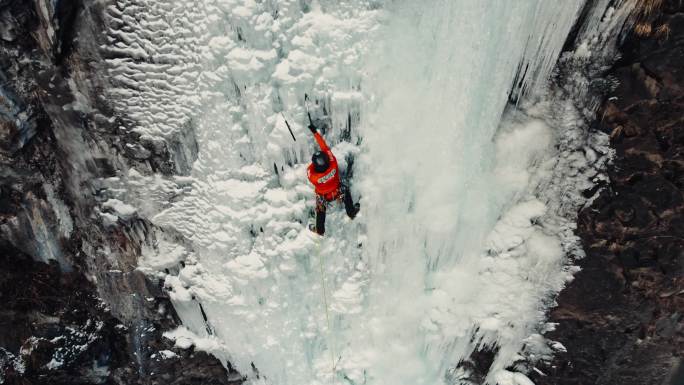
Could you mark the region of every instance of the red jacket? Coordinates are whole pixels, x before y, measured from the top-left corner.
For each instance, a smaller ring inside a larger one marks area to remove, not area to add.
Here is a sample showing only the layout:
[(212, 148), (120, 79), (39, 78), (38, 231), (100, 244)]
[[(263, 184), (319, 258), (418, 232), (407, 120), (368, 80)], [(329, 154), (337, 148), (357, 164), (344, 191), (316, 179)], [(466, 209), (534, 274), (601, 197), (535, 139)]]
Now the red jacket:
[(317, 131), (314, 136), (322, 151), (328, 156), (329, 162), (329, 167), (323, 172), (316, 172), (313, 164), (309, 164), (307, 172), (309, 181), (314, 185), (316, 193), (323, 196), (328, 200), (332, 200), (336, 198), (339, 193), (340, 180), (338, 164), (336, 159), (332, 152), (320, 134)]

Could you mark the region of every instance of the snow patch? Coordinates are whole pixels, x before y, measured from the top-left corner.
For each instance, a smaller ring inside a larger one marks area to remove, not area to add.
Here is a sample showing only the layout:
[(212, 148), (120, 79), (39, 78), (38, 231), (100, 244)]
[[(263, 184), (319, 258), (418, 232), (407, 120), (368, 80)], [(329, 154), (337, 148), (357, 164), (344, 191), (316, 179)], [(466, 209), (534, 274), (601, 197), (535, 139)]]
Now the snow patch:
[(130, 219), (136, 214), (137, 210), (132, 206), (121, 201), (117, 199), (109, 199), (102, 204), (103, 208), (112, 210), (117, 216), (123, 219)]

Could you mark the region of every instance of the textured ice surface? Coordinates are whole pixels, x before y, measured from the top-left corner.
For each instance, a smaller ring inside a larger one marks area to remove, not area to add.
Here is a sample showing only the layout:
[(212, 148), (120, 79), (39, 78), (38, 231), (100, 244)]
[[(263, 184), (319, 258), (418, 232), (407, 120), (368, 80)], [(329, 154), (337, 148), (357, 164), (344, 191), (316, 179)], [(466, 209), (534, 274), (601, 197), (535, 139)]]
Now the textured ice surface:
[[(545, 311), (574, 270), (566, 258), (581, 256), (572, 233), (575, 213), (607, 157), (604, 136), (588, 134), (584, 120), (593, 110), (585, 85), (589, 65), (622, 18), (602, 18), (606, 5), (600, 1), (583, 30), (587, 41), (576, 51), (564, 56), (568, 80), (563, 89), (547, 90), (545, 84), (584, 1), (399, 1), (385, 4), (377, 1), (288, 1), (208, 0), (201, 2), (120, 0), (109, 9), (111, 45), (104, 48), (119, 56), (110, 60), (115, 106), (136, 120), (129, 126), (146, 141), (168, 140), (193, 125), (200, 150), (189, 177), (167, 178), (130, 171), (125, 179), (107, 181), (113, 193), (103, 221), (138, 213), (169, 231), (145, 251), (140, 269), (163, 278), (185, 327), (168, 334), (180, 346), (195, 345), (229, 362), (254, 383), (281, 384), (417, 384), (466, 383), (468, 373), (451, 370), (481, 344), (499, 347), (487, 381), (509, 384), (530, 384), (524, 374), (511, 371), (510, 364), (551, 350), (542, 339)], [(313, 119), (331, 126), (325, 133), (346, 175), (354, 158), (352, 192), (361, 197), (362, 211), (352, 223), (335, 204), (329, 209), (326, 238), (319, 238), (305, 229), (314, 198), (305, 176), (306, 163), (314, 147), (306, 126), (304, 94), (310, 95)], [(518, 98), (518, 108), (507, 106), (510, 94)]]
[(194, 6), (192, 2), (173, 1), (119, 0), (107, 7), (108, 45), (102, 48), (113, 58), (108, 59), (109, 68), (108, 75), (114, 86), (108, 90), (108, 100), (114, 102), (115, 107), (126, 112), (125, 116), (135, 121), (135, 131), (149, 136), (167, 138), (181, 130), (197, 113), (200, 100), (197, 85), (201, 71), (199, 50), (203, 45), (204, 14), (201, 7)]

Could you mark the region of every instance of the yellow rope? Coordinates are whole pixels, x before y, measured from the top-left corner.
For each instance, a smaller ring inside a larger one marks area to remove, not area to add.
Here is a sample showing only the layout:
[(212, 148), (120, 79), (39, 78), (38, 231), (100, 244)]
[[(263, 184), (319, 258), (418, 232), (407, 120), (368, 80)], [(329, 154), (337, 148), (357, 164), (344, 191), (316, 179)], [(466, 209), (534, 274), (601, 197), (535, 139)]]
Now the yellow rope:
[(335, 352), (333, 333), (330, 320), (328, 304), (327, 299), (327, 291), (325, 282), (324, 267), (323, 257), (320, 250), (320, 240), (316, 241), (317, 247), (317, 251), (319, 262), (323, 299), (325, 307), (325, 311), (326, 319), (329, 335), (330, 350), (331, 360), (331, 383), (335, 384)]

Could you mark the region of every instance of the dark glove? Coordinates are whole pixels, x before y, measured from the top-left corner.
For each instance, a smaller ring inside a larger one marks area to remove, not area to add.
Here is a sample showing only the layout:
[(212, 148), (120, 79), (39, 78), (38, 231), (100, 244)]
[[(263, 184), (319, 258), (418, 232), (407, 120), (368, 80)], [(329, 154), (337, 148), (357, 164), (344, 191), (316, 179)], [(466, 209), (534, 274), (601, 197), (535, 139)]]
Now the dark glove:
[(316, 127), (312, 124), (310, 123), (308, 126), (309, 130), (313, 133), (311, 134), (315, 134), (317, 131)]

